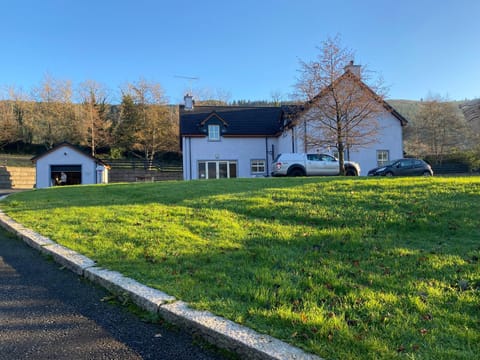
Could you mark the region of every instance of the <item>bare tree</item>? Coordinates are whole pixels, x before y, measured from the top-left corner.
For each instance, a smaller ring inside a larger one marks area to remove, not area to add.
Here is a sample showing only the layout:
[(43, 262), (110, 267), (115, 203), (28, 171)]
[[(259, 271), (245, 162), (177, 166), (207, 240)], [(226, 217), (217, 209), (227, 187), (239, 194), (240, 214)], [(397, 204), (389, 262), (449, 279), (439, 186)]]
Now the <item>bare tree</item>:
[(15, 119), (14, 104), (12, 101), (3, 98), (0, 102), (0, 150), (6, 145), (10, 143), (14, 142), (20, 139), (20, 129), (18, 124)]
[(38, 137), (37, 141), (44, 144), (47, 148), (51, 148), (54, 144), (63, 141), (77, 142), (80, 137), (80, 129), (76, 119), (74, 106), (72, 100), (72, 86), (70, 81), (56, 79), (47, 73), (39, 86), (33, 89), (32, 94), (35, 101), (35, 108), (33, 112), (33, 123), (35, 127), (35, 133)]
[(384, 100), (386, 91), (382, 84), (382, 79), (371, 82), (365, 69), (353, 63), (353, 51), (341, 47), (339, 35), (334, 38), (329, 38), (318, 48), (319, 53), (315, 61), (300, 61), (300, 74), (296, 86), (297, 92), (306, 103), (297, 128), (303, 133), (304, 147), (305, 152), (314, 147), (332, 147), (338, 150), (341, 174), (345, 174), (344, 162), (346, 153), (348, 159), (350, 148), (366, 146), (374, 142), (379, 129), (378, 117), (388, 108)]
[(468, 145), (468, 141), (469, 136), (467, 123), (457, 107), (451, 102), (439, 95), (434, 95), (430, 94), (420, 105), (420, 109), (416, 117), (414, 127), (410, 130), (409, 137), (418, 138), (417, 142), (418, 146), (416, 150), (419, 156), (432, 155), (437, 163), (441, 163), (445, 154), (449, 153), (455, 150), (465, 150)]
[(135, 106), (134, 123), (134, 149), (139, 150), (143, 153), (145, 158), (151, 165), (157, 152), (162, 151), (174, 151), (178, 149), (178, 140), (177, 119), (172, 110), (167, 104), (167, 100), (160, 84), (140, 79), (139, 81), (127, 84), (126, 88), (123, 90), (124, 98), (132, 100)]
[(282, 92), (279, 90), (274, 90), (276, 91), (271, 91), (270, 95), (271, 97), (272, 103), (273, 101), (274, 106), (280, 106), (282, 102), (283, 96)]
[(213, 90), (209, 88), (199, 88), (191, 90), (191, 94), (196, 101), (196, 105), (209, 106), (227, 106), (231, 99), (231, 93), (223, 89), (219, 89)]
[(109, 111), (110, 107), (108, 103), (108, 89), (103, 85), (93, 80), (88, 80), (79, 84), (78, 93), (81, 103), (81, 115), (83, 139), (90, 146), (92, 156), (95, 156), (97, 147), (111, 145), (111, 136), (110, 131), (112, 123), (109, 117)]

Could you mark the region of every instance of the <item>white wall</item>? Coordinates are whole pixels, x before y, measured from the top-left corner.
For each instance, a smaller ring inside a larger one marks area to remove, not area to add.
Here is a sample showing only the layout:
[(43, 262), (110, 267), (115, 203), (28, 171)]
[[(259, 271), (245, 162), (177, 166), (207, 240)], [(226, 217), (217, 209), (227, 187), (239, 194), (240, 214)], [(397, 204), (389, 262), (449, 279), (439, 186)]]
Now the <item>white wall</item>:
[(377, 161), (377, 150), (388, 150), (389, 154), (390, 160), (398, 159), (403, 157), (403, 144), (402, 127), (400, 121), (391, 114), (387, 112), (383, 117), (379, 119), (380, 129), (377, 136), (376, 135), (377, 142), (369, 147), (356, 149), (357, 150), (350, 151), (350, 160), (357, 162), (360, 164), (362, 171), (362, 175), (367, 175), (368, 171), (378, 166)]
[(95, 184), (97, 176), (96, 169), (96, 161), (69, 146), (62, 146), (37, 159), (36, 164), (36, 188), (46, 188), (51, 186), (51, 177), (50, 165), (80, 165), (82, 170), (82, 175), (81, 184)]
[[(350, 160), (359, 163), (361, 170), (361, 175), (366, 175), (370, 169), (377, 167), (377, 150), (389, 150), (390, 160), (398, 159), (403, 157), (403, 139), (401, 122), (390, 113), (386, 111), (378, 120), (379, 127), (375, 142), (370, 145), (362, 147), (355, 147), (350, 150)], [(303, 129), (298, 128), (305, 125), (300, 121), (295, 129), (294, 127), (294, 141), (295, 152), (304, 152)], [(283, 137), (281, 142), (279, 139), (279, 152), (292, 152), (292, 133), (289, 129), (287, 136)], [(306, 152), (319, 152), (332, 154), (335, 148), (315, 147), (311, 147)], [(311, 136), (314, 131), (311, 128), (306, 131)]]
[(272, 144), (274, 147), (274, 155), (278, 155), (277, 139), (264, 137), (254, 138), (223, 138), (219, 141), (210, 141), (205, 137), (182, 138), (184, 180), (198, 179), (198, 161), (212, 160), (217, 161), (225, 160), (232, 161), (237, 161), (237, 177), (251, 177), (255, 176), (251, 172), (251, 160), (258, 159), (263, 159), (267, 160), (267, 167), (265, 175), (268, 176), (272, 169)]

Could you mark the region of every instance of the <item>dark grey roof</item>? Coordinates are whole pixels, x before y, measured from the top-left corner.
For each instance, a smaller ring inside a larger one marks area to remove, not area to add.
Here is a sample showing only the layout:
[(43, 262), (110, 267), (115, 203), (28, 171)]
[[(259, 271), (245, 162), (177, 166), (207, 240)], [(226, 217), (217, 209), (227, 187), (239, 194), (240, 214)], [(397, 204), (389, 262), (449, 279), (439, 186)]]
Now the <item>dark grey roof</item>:
[(207, 135), (203, 130), (205, 125), (204, 122), (209, 118), (219, 117), (226, 125), (222, 134), (224, 136), (274, 136), (279, 134), (283, 125), (283, 117), (284, 113), (282, 107), (246, 107), (224, 106), (195, 106), (193, 110), (185, 110), (183, 106), (180, 107), (180, 132), (181, 136), (196, 136)]

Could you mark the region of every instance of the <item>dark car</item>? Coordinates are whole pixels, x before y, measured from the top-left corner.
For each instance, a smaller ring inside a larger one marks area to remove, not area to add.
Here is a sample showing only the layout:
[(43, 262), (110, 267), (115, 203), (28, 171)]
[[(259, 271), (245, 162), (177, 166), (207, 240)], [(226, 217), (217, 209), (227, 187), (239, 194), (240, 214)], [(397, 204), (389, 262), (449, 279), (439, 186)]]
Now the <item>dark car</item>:
[(419, 159), (406, 158), (392, 161), (391, 162), (380, 167), (375, 168), (369, 171), (368, 174), (370, 176), (433, 176), (433, 172), (431, 166), (424, 161)]

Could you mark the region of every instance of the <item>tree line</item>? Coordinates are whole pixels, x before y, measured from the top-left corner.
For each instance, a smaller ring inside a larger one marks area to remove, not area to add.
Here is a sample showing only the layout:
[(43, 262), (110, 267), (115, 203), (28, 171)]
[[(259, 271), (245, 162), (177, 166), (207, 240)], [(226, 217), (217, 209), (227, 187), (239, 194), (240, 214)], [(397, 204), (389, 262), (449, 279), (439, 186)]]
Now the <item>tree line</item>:
[(104, 85), (92, 80), (84, 81), (74, 88), (71, 81), (57, 79), (47, 74), (39, 84), (28, 91), (13, 87), (4, 88), (0, 94), (0, 151), (9, 144), (18, 143), (27, 148), (31, 145), (41, 145), (46, 149), (50, 149), (56, 144), (65, 141), (90, 148), (92, 155), (96, 155), (99, 149), (109, 149), (110, 155), (117, 156), (129, 152), (152, 162), (158, 152), (179, 152), (178, 127), (178, 108), (169, 105), (160, 84), (143, 79), (125, 84), (121, 89), (121, 104), (111, 105), (111, 91)]
[[(474, 167), (478, 168), (480, 164), (480, 117), (470, 115), (465, 111), (467, 102), (450, 101), (446, 98), (436, 94), (428, 94), (426, 98), (416, 102), (412, 101), (389, 101), (393, 106), (410, 121), (404, 129), (404, 148), (407, 155), (425, 158), (437, 164), (454, 160), (465, 162)], [(471, 113), (475, 114), (470, 105), (469, 109)]]
[[(99, 149), (108, 152), (109, 157), (120, 157), (127, 153), (152, 161), (159, 152), (180, 152), (178, 107), (169, 105), (160, 84), (142, 79), (124, 85), (121, 89), (121, 103), (113, 106), (111, 99), (112, 92), (104, 85), (92, 80), (85, 81), (74, 87), (71, 81), (57, 79), (47, 74), (38, 85), (27, 91), (13, 87), (3, 88), (0, 92), (0, 151), (11, 144), (19, 144), (26, 149), (31, 145), (39, 145), (46, 149), (64, 141), (89, 148), (95, 157)], [(404, 129), (404, 147), (406, 155), (425, 158), (437, 164), (460, 156), (475, 168), (480, 166), (480, 101), (453, 102), (438, 95), (429, 95), (421, 101), (388, 101), (410, 121)], [(246, 100), (228, 101), (228, 95), (222, 95), (216, 100), (209, 96), (200, 96), (197, 105), (262, 106), (275, 106), (295, 103), (295, 101), (256, 101)], [(328, 87), (327, 83), (321, 83), (316, 73), (319, 68), (305, 62), (300, 64), (308, 76), (299, 83), (312, 92), (309, 98), (314, 98), (321, 88)], [(359, 123), (362, 127), (355, 123), (347, 129), (350, 137), (361, 129), (362, 133), (356, 135), (358, 141), (365, 141), (364, 126), (366, 120)], [(334, 41), (326, 44), (326, 49), (333, 49), (332, 56), (341, 50)], [(331, 118), (333, 126), (340, 122), (337, 111)], [(339, 64), (343, 64), (352, 54), (340, 57)], [(340, 76), (344, 66), (339, 65), (336, 76)], [(365, 101), (357, 97), (349, 96), (364, 105)], [(329, 121), (328, 111), (322, 111), (323, 117)]]

